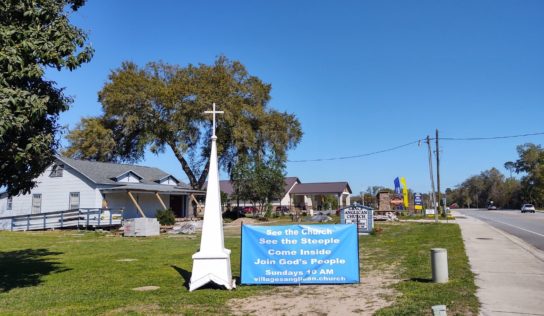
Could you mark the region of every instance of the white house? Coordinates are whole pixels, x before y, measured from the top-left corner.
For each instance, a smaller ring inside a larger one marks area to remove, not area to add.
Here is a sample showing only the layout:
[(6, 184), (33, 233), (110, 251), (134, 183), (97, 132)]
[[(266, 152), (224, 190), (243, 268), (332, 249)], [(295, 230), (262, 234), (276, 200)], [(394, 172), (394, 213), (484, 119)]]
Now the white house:
[(37, 178), (37, 185), (29, 194), (10, 196), (5, 192), (0, 194), (0, 217), (43, 213), (77, 209), (124, 209), (123, 218), (131, 218), (143, 216), (150, 217), (155, 217), (156, 211), (160, 209), (171, 208), (177, 217), (193, 217), (192, 201), (195, 195), (204, 195), (203, 191), (192, 190), (189, 186), (181, 182), (171, 175), (157, 168), (134, 165), (97, 162), (73, 159), (59, 156), (52, 165), (48, 167), (44, 173)]

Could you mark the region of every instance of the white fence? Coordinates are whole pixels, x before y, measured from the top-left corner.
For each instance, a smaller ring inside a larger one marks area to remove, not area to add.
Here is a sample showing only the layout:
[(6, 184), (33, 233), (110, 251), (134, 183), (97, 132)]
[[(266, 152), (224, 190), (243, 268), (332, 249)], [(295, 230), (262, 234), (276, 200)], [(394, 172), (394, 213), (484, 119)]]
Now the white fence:
[(0, 217), (0, 222), (4, 225), (0, 225), (0, 229), (15, 231), (42, 230), (68, 228), (100, 228), (121, 226), (123, 218), (123, 209), (111, 209), (89, 208), (71, 210), (33, 214), (21, 215), (6, 217)]

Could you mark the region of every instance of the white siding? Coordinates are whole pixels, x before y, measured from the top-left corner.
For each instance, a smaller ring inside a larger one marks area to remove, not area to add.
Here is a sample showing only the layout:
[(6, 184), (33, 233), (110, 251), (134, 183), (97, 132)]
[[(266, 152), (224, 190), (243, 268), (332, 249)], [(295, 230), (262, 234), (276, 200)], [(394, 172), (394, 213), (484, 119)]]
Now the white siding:
[(139, 183), (140, 181), (140, 180), (133, 172), (129, 172), (124, 175), (118, 178), (117, 177), (117, 182), (128, 183)]
[(290, 195), (288, 191), (281, 200), (280, 202), (282, 206), (290, 206)]
[(170, 176), (168, 177), (167, 178), (160, 181), (160, 184), (167, 185), (177, 185), (177, 182)]
[(44, 173), (37, 178), (37, 186), (31, 190), (30, 194), (14, 196), (13, 201), (12, 211), (6, 211), (6, 206), (7, 198), (0, 199), (0, 217), (4, 216), (21, 215), (30, 214), (32, 202), (32, 194), (42, 194), (41, 213), (67, 210), (69, 207), (69, 196), (70, 192), (80, 192), (80, 208), (96, 208), (101, 206), (96, 203), (96, 191), (93, 183), (89, 181), (67, 165), (66, 164), (62, 177), (49, 177), (52, 167), (48, 167)]

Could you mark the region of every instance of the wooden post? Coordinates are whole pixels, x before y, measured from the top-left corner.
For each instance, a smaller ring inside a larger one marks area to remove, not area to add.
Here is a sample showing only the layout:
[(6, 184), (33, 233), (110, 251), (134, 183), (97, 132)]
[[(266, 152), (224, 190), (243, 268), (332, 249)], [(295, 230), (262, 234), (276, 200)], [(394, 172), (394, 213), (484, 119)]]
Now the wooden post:
[(146, 218), (145, 214), (130, 191), (127, 191), (127, 193), (130, 198), (137, 209), (142, 217), (145, 218)]
[(194, 195), (195, 194), (190, 194), (191, 200), (195, 202), (196, 204), (196, 214), (192, 214), (196, 216), (197, 215), (198, 215), (199, 208), (201, 207), (200, 203), (197, 201)]
[(155, 194), (157, 198), (162, 206), (164, 210), (167, 210), (167, 208), (164, 202), (160, 196), (158, 192), (155, 193)]

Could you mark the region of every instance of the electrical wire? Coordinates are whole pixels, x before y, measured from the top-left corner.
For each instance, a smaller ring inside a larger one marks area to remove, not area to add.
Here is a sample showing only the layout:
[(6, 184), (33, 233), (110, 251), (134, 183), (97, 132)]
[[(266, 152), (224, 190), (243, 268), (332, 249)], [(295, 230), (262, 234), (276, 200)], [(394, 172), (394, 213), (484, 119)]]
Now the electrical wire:
[(513, 138), (526, 137), (531, 136), (544, 135), (544, 132), (538, 132), (536, 133), (523, 134), (515, 135), (504, 136), (484, 137), (477, 137), (459, 138), (443, 137), (439, 138), (439, 140), (460, 141), (470, 141), (487, 140), (504, 139)]
[(311, 159), (301, 160), (288, 160), (288, 162), (293, 162), (297, 163), (304, 162), (316, 162), (323, 161), (340, 160), (358, 158), (369, 156), (386, 152), (392, 151), (418, 143), (419, 143), (423, 140), (417, 140), (408, 143), (393, 147), (381, 150), (363, 154), (357, 155), (340, 157), (326, 158)]
[[(339, 157), (321, 158), (314, 159), (292, 160), (288, 160), (288, 162), (296, 163), (313, 162), (330, 161), (351, 159), (365, 157), (387, 152), (394, 151), (417, 143), (418, 145), (427, 140), (426, 138), (424, 139), (420, 139), (396, 146), (385, 149), (367, 153), (363, 154), (348, 156)], [(544, 132), (537, 132), (535, 133), (522, 134), (514, 135), (501, 136), (485, 137), (471, 137), (463, 138), (443, 137), (439, 137), (439, 140), (456, 141), (471, 141), (492, 140), (524, 137), (533, 136), (544, 135)], [(436, 140), (436, 138), (429, 138), (429, 140)]]

